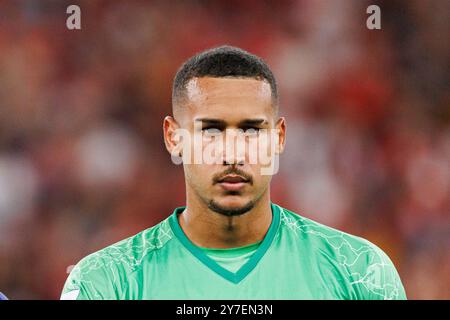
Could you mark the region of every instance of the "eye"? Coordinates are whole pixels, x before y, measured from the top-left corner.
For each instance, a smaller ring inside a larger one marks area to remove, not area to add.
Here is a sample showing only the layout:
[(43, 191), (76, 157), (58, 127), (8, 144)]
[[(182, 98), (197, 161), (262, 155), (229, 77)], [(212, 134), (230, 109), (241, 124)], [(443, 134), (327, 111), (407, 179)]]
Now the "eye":
[(254, 127), (251, 127), (244, 129), (244, 132), (246, 136), (254, 136), (258, 135), (258, 134), (260, 130), (260, 128)]
[(202, 132), (207, 135), (216, 135), (221, 133), (221, 130), (219, 128), (215, 127), (204, 127), (206, 128), (202, 128)]

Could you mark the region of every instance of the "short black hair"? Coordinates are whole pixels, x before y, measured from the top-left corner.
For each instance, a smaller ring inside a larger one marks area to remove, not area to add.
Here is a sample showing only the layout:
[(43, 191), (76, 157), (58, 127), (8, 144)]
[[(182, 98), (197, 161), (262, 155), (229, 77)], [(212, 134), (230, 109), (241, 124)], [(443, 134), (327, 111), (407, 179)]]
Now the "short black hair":
[(278, 102), (278, 93), (277, 84), (274, 76), (268, 65), (261, 58), (242, 49), (236, 47), (225, 45), (226, 46), (215, 47), (199, 53), (188, 59), (179, 69), (174, 79), (172, 90), (172, 101), (174, 105), (178, 99), (182, 97), (186, 89), (186, 85), (190, 79), (197, 77), (245, 77), (265, 80), (270, 84), (272, 97), (276, 109)]

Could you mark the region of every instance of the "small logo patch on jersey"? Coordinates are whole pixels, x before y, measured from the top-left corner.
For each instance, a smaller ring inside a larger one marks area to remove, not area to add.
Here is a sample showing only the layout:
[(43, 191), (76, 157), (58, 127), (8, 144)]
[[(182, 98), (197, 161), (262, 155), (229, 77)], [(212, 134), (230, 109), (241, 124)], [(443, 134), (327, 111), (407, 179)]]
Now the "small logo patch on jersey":
[(60, 300), (76, 300), (80, 292), (80, 290), (73, 290), (66, 293), (62, 294)]

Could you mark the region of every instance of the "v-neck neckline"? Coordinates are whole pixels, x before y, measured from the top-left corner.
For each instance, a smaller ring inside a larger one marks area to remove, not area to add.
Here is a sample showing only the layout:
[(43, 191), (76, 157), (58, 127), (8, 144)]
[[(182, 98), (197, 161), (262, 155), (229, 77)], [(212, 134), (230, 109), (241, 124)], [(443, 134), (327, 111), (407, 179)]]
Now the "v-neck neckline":
[(176, 208), (169, 219), (169, 221), (172, 231), (185, 248), (190, 251), (193, 255), (212, 271), (229, 281), (236, 284), (245, 278), (257, 265), (261, 258), (265, 255), (271, 244), (279, 227), (280, 221), (280, 212), (278, 206), (272, 203), (271, 202), (272, 217), (272, 221), (268, 230), (264, 238), (256, 251), (244, 265), (239, 270), (234, 273), (224, 268), (206, 254), (202, 249), (191, 242), (182, 229), (178, 221), (178, 216), (186, 207), (184, 206)]

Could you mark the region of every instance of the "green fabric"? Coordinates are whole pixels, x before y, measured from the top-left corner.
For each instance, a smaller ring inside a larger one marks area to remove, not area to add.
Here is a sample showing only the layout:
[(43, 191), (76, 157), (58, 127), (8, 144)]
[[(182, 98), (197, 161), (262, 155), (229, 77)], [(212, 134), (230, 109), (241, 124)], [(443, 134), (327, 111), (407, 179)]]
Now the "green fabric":
[(186, 207), (176, 208), (171, 216), (153, 227), (83, 258), (72, 271), (63, 288), (62, 299), (280, 299), (407, 299), (398, 274), (392, 262), (382, 250), (368, 241), (320, 224), (272, 203), (273, 219), (267, 234), (254, 253), (236, 269), (229, 270), (214, 257), (191, 243), (179, 226), (177, 217)]
[(229, 271), (233, 273), (237, 272), (242, 266), (250, 260), (251, 256), (256, 252), (261, 242), (258, 242), (250, 245), (240, 247), (223, 249), (209, 248), (200, 248), (208, 257), (212, 259), (218, 264), (222, 267)]
[(194, 256), (202, 262), (209, 268), (227, 280), (233, 283), (238, 283), (250, 273), (264, 255), (271, 244), (279, 225), (280, 217), (278, 208), (273, 205), (271, 205), (273, 216), (271, 224), (263, 240), (256, 251), (251, 257), (238, 271), (234, 273), (224, 268), (213, 259), (207, 256), (200, 248), (196, 246), (187, 238), (179, 224), (178, 221), (177, 215), (183, 211), (186, 207), (181, 207), (176, 209), (169, 219), (169, 221), (172, 230), (177, 238), (192, 254)]

